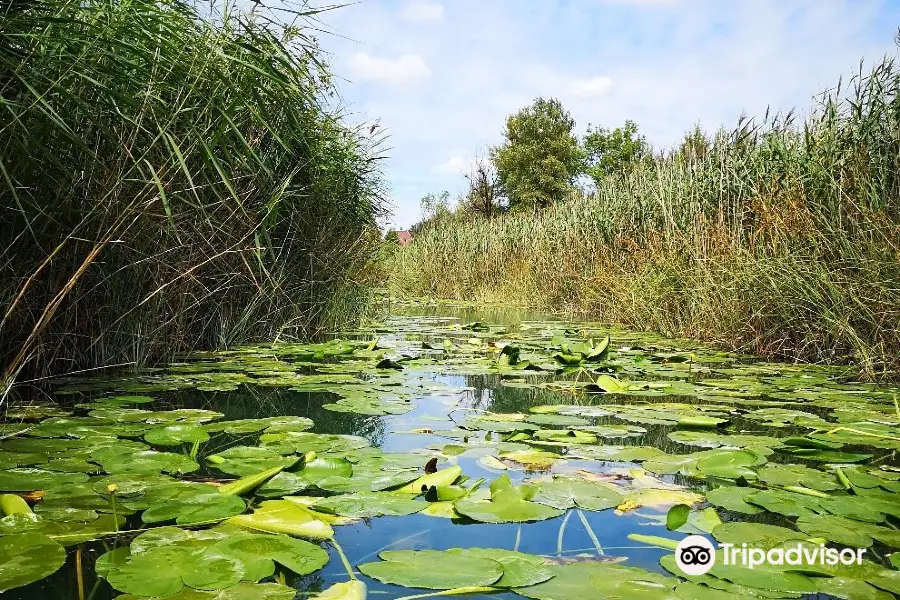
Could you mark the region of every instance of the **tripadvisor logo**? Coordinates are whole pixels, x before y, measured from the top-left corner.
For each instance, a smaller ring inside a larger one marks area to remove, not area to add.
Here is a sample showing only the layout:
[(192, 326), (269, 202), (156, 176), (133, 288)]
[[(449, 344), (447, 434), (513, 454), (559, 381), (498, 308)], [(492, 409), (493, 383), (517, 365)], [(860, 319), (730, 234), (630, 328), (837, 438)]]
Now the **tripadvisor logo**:
[[(799, 545), (789, 548), (776, 548), (768, 550), (750, 546), (746, 543), (739, 546), (732, 544), (721, 544), (718, 558), (725, 565), (740, 565), (751, 569), (761, 565), (789, 566), (812, 565), (861, 565), (865, 548), (854, 549), (848, 548), (840, 550), (826, 547), (823, 543), (817, 546)], [(676, 565), (687, 575), (701, 575), (710, 571), (716, 563), (717, 559), (716, 549), (713, 543), (703, 536), (692, 535), (680, 540), (675, 551)]]

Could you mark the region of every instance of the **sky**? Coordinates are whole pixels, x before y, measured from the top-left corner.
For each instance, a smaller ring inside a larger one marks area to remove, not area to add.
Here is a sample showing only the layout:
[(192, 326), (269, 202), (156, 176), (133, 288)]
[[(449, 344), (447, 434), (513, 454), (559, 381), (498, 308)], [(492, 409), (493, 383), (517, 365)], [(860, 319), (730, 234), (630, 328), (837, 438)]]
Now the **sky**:
[(558, 98), (573, 116), (579, 135), (588, 126), (618, 127), (630, 118), (655, 148), (672, 147), (697, 122), (710, 133), (723, 125), (732, 127), (742, 114), (763, 116), (767, 108), (808, 112), (816, 95), (857, 71), (862, 58), (869, 64), (896, 51), (894, 38), (900, 25), (900, 0), (365, 0), (320, 14), (318, 38), (330, 62), (349, 121), (379, 124), (378, 134), (386, 135), (383, 164), (394, 212), (383, 226), (404, 229), (421, 219), (419, 201), (426, 193), (447, 190), (456, 195), (466, 188), (462, 174), (489, 146), (500, 144), (506, 117), (541, 96)]

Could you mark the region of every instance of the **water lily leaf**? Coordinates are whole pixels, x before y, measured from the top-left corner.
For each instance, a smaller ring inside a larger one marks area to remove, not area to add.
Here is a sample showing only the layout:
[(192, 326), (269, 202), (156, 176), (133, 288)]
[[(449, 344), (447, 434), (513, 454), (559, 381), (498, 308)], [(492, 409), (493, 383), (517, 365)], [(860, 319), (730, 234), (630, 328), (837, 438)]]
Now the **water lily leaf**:
[(199, 469), (199, 465), (188, 457), (183, 455), (166, 452), (158, 452), (150, 450), (140, 452), (126, 453), (103, 457), (98, 460), (105, 471), (111, 474), (157, 474), (161, 472), (172, 473), (189, 473)]
[(531, 501), (551, 506), (558, 509), (567, 509), (576, 506), (587, 510), (598, 511), (614, 507), (620, 504), (623, 498), (621, 494), (611, 486), (573, 477), (556, 476), (552, 480), (540, 482), (540, 488), (537, 494), (533, 497)]
[(567, 427), (585, 425), (591, 424), (588, 420), (575, 416), (551, 414), (532, 414), (525, 419), (527, 422), (539, 425), (546, 425)]
[(695, 453), (693, 457), (697, 458), (696, 467), (702, 475), (722, 478), (735, 479), (742, 477), (746, 479), (756, 479), (756, 472), (749, 467), (765, 463), (767, 458), (752, 449), (734, 450), (716, 449)]
[(769, 464), (758, 470), (758, 476), (760, 480), (770, 485), (782, 486), (801, 485), (815, 490), (826, 491), (838, 489), (839, 486), (833, 474), (824, 472), (801, 465)]
[(458, 513), (476, 521), (491, 523), (521, 522), (538, 521), (553, 518), (561, 515), (564, 511), (547, 505), (524, 499), (521, 492), (510, 484), (497, 489), (494, 485), (499, 481), (508, 480), (508, 476), (504, 475), (492, 484), (491, 495), (490, 499), (480, 498), (469, 496), (456, 501), (453, 506)]
[(123, 546), (109, 551), (98, 557), (95, 563), (95, 571), (99, 577), (106, 578), (111, 570), (118, 568), (127, 563), (131, 556), (131, 549), (127, 546)]
[(417, 495), (424, 493), (431, 487), (442, 487), (450, 485), (462, 474), (462, 469), (458, 466), (452, 466), (438, 471), (434, 473), (424, 475), (396, 491), (400, 492)]
[(23, 533), (0, 537), (0, 593), (10, 589), (23, 586), (42, 579), (57, 571), (65, 563), (66, 553), (62, 546), (46, 536), (38, 533)]
[[(291, 587), (274, 583), (257, 583), (241, 582), (234, 586), (214, 591), (206, 591), (183, 588), (181, 592), (171, 596), (167, 596), (164, 600), (294, 600), (297, 590)], [(129, 594), (118, 596), (115, 600), (146, 600), (145, 596), (136, 596)], [(362, 600), (366, 600), (363, 595)], [(339, 600), (335, 598), (329, 600)]]
[(535, 470), (545, 470), (550, 468), (555, 462), (559, 461), (560, 456), (551, 452), (535, 450), (519, 450), (521, 451), (502, 452), (499, 458), (523, 465), (526, 469)]
[(544, 557), (501, 549), (489, 548), (469, 548), (465, 549), (453, 548), (446, 553), (491, 559), (500, 563), (503, 567), (503, 576), (491, 586), (501, 588), (515, 588), (533, 585), (546, 581), (553, 576), (553, 572)]
[(844, 545), (853, 547), (866, 548), (872, 545), (873, 539), (855, 525), (859, 522), (832, 515), (823, 515), (811, 514), (799, 517), (796, 524), (799, 529), (813, 537), (818, 537)]
[(755, 488), (732, 486), (721, 486), (707, 492), (707, 500), (714, 505), (719, 506), (727, 510), (749, 514), (757, 514), (764, 511), (760, 508), (748, 503), (748, 499), (760, 490)]
[(302, 506), (286, 500), (271, 500), (263, 502), (252, 514), (243, 514), (229, 519), (225, 523), (268, 533), (280, 533), (313, 539), (331, 539), (334, 534), (333, 529), (326, 523), (316, 517), (314, 513)]
[(18, 468), (16, 469), (0, 470), (0, 491), (11, 492), (22, 492), (47, 489), (64, 485), (82, 483), (89, 479), (88, 475), (81, 473), (65, 473), (32, 468)]
[(255, 474), (246, 476), (228, 484), (223, 485), (218, 488), (219, 493), (236, 496), (244, 494), (253, 490), (281, 472), (283, 467), (278, 466)]
[(518, 594), (539, 600), (595, 600), (599, 598), (619, 598), (633, 600), (677, 600), (673, 590), (679, 580), (642, 569), (613, 564), (591, 562), (593, 563), (573, 563), (551, 568), (555, 576), (548, 581), (533, 586), (515, 589)]
[(241, 477), (255, 474), (265, 470), (277, 467), (289, 468), (299, 461), (297, 456), (284, 456), (278, 452), (268, 447), (244, 446), (234, 446), (222, 452), (206, 458), (217, 469), (225, 473)]
[[(335, 584), (331, 586), (323, 592), (312, 597), (311, 600), (366, 600), (367, 596), (367, 588), (364, 582), (357, 580), (351, 580), (349, 581)], [(296, 591), (291, 589), (292, 593)]]
[(604, 445), (592, 447), (577, 446), (569, 450), (567, 458), (581, 458), (590, 460), (640, 462), (662, 456), (666, 456), (664, 452), (656, 448), (647, 446), (622, 446)]
[(335, 496), (318, 500), (313, 506), (315, 510), (348, 517), (365, 518), (388, 515), (393, 516), (402, 516), (416, 513), (427, 507), (428, 503), (412, 498), (407, 493), (397, 492), (358, 492), (358, 493)]
[(687, 523), (691, 510), (690, 506), (683, 504), (677, 504), (669, 509), (666, 516), (666, 525), (669, 530), (677, 530)]
[(382, 582), (409, 587), (441, 590), (454, 588), (493, 585), (503, 576), (504, 568), (500, 562), (462, 550), (456, 553), (428, 550), (419, 551), (403, 550), (401, 551), (386, 551), (379, 554), (381, 561), (361, 564), (358, 568), (364, 574)]
[(605, 374), (601, 374), (596, 377), (591, 385), (586, 388), (586, 391), (593, 392), (598, 391), (608, 393), (621, 393), (629, 390), (629, 386), (620, 380)]
[(721, 543), (730, 543), (739, 547), (745, 543), (749, 546), (759, 547), (767, 550), (775, 547), (788, 540), (801, 540), (806, 539), (806, 535), (783, 527), (761, 523), (739, 522), (730, 522), (717, 526), (712, 533), (713, 537)]
[(796, 457), (814, 461), (830, 463), (856, 463), (865, 461), (871, 459), (873, 454), (863, 453), (853, 453), (822, 450), (811, 448), (784, 448), (779, 451), (788, 453)]
[(282, 535), (258, 534), (243, 534), (229, 537), (213, 545), (212, 552), (235, 558), (244, 564), (246, 572), (254, 574), (250, 579), (261, 579), (272, 575), (276, 569), (273, 562), (277, 563), (299, 575), (306, 575), (323, 567), (329, 560), (328, 553), (316, 544)]
[(0, 469), (9, 469), (17, 467), (30, 466), (46, 463), (48, 459), (47, 455), (42, 453), (28, 453), (12, 452), (0, 450)]
[(539, 430), (532, 433), (533, 440), (550, 441), (561, 445), (590, 444), (595, 444), (597, 441), (597, 436), (593, 434), (578, 430)]
[(748, 498), (748, 502), (764, 508), (770, 512), (781, 514), (786, 516), (795, 517), (821, 512), (820, 499), (816, 497), (787, 490), (775, 489), (757, 491), (757, 492)]
[(485, 455), (478, 458), (476, 462), (481, 467), (487, 470), (494, 471), (504, 471), (509, 469), (509, 467), (498, 459), (492, 455)]
[(281, 497), (305, 490), (312, 485), (307, 479), (295, 473), (286, 472), (282, 471), (255, 490), (255, 495), (264, 498), (272, 498)]
[(244, 577), (245, 569), (241, 562), (233, 558), (184, 547), (173, 546), (156, 548), (137, 554), (132, 554), (126, 563), (109, 571), (107, 579), (116, 590), (136, 595), (168, 596), (180, 592), (185, 586), (203, 590), (217, 590), (235, 585)]
[(202, 443), (208, 441), (210, 438), (209, 434), (200, 426), (191, 424), (176, 424), (152, 429), (144, 435), (144, 440), (151, 444), (165, 446), (177, 446), (186, 443)]
[(244, 500), (238, 496), (220, 493), (213, 487), (203, 484), (196, 484), (161, 502), (150, 506), (141, 516), (144, 523), (156, 523), (174, 520), (180, 525), (190, 525), (221, 520), (241, 514), (246, 508)]

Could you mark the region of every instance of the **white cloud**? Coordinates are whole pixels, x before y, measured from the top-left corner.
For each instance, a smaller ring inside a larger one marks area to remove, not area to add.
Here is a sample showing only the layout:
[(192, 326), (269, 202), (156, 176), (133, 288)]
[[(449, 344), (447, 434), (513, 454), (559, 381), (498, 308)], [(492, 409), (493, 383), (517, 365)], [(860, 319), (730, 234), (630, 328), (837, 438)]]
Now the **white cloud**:
[(472, 160), (467, 160), (459, 156), (453, 156), (444, 162), (433, 167), (432, 171), (437, 174), (444, 175), (460, 175), (468, 171), (471, 165)]
[(415, 54), (403, 54), (395, 58), (376, 57), (363, 52), (358, 52), (352, 55), (348, 66), (353, 76), (358, 79), (396, 83), (406, 83), (430, 76), (431, 72), (421, 55)]
[(595, 76), (597, 77), (577, 79), (573, 82), (570, 87), (573, 94), (580, 98), (590, 99), (599, 97), (605, 94), (612, 87), (612, 78), (608, 76)]
[(403, 17), (408, 20), (415, 21), (441, 20), (444, 14), (444, 7), (440, 4), (434, 2), (422, 1), (410, 3), (403, 12)]
[[(389, 134), (383, 165), (395, 200), (397, 224), (407, 227), (420, 218), (418, 200), (426, 193), (448, 189), (452, 194), (465, 190), (464, 172), (479, 149), (501, 142), (505, 118), (539, 96), (559, 98), (575, 119), (580, 133), (588, 123), (605, 127), (620, 127), (626, 119), (634, 120), (655, 148), (673, 146), (698, 119), (706, 131), (733, 126), (740, 114), (762, 115), (770, 104), (773, 109), (809, 108), (811, 96), (850, 74), (863, 56), (868, 67), (885, 52), (894, 53), (893, 39), (900, 16), (900, 3), (887, 0), (734, 0), (614, 0), (529, 2), (525, 11), (521, 0), (452, 0), (363, 1), (325, 14), (321, 19), (338, 35), (321, 37), (324, 48), (331, 52), (342, 95), (354, 113), (380, 121)], [(424, 6), (440, 2), (445, 6), (440, 18), (423, 26)], [(359, 85), (365, 81), (416, 85)]]

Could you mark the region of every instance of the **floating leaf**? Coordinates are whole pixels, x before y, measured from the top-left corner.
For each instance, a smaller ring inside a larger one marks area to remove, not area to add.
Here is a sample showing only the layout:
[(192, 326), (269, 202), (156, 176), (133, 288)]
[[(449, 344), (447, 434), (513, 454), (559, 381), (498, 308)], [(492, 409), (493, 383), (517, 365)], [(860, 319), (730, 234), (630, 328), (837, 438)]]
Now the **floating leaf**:
[(416, 513), (427, 507), (427, 503), (411, 498), (408, 494), (400, 492), (358, 492), (358, 493), (335, 496), (318, 500), (313, 506), (315, 510), (348, 517), (363, 518), (388, 515), (393, 516), (402, 516)]
[(539, 490), (532, 500), (559, 509), (567, 509), (576, 506), (587, 510), (598, 511), (614, 507), (621, 503), (623, 496), (611, 486), (573, 477), (556, 476), (551, 481), (541, 481)]
[(0, 537), (0, 593), (10, 589), (23, 586), (42, 579), (57, 571), (65, 563), (66, 553), (62, 546), (46, 536), (36, 533), (25, 533)]
[(286, 500), (272, 500), (263, 502), (252, 514), (243, 514), (229, 519), (226, 523), (254, 530), (270, 533), (280, 533), (313, 539), (332, 539), (334, 532), (330, 526), (316, 517), (313, 513), (304, 507)]
[(539, 600), (596, 600), (600, 598), (619, 598), (631, 600), (669, 600), (674, 598), (671, 592), (679, 580), (641, 569), (613, 564), (591, 562), (593, 563), (574, 563), (551, 568), (555, 577), (534, 586), (515, 589), (518, 594)]
[(456, 553), (427, 550), (419, 551), (403, 550), (401, 551), (385, 551), (378, 554), (382, 561), (361, 564), (358, 568), (363, 574), (383, 582), (408, 587), (442, 590), (464, 587), (487, 586), (494, 584), (500, 579), (504, 571), (503, 565), (498, 561), (462, 550)]

